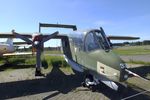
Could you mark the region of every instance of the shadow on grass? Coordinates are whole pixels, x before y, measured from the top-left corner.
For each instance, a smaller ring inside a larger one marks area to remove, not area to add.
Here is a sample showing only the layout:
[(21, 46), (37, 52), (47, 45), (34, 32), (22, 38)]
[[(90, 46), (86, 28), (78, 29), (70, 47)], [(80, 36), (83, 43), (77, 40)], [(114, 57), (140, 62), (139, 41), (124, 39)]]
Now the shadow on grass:
[[(59, 69), (60, 67), (60, 63), (56, 62), (52, 62), (53, 69), (51, 71), (46, 77), (46, 78), (35, 79), (29, 80), (25, 80), (13, 82), (10, 82), (0, 83), (0, 99), (9, 99), (19, 97), (26, 96), (43, 93), (48, 92), (49, 92), (49, 95), (45, 96), (43, 99), (43, 100), (47, 100), (60, 94), (66, 94), (76, 89), (76, 88), (81, 86), (81, 82), (83, 82), (84, 77), (85, 73), (67, 74), (67, 75)], [(97, 86), (97, 92), (103, 94), (112, 100), (118, 100), (124, 97), (129, 96), (133, 94), (138, 93), (138, 91), (134, 90), (135, 89), (129, 88), (128, 93), (122, 96), (115, 91), (111, 89), (105, 85), (103, 84), (101, 84)], [(145, 100), (150, 99), (150, 98), (146, 97), (148, 96), (143, 94), (139, 96), (134, 99), (139, 100), (143, 99)], [(52, 91), (57, 91), (55, 92), (50, 92)], [(84, 93), (84, 90), (83, 91)]]
[[(15, 58), (11, 59), (8, 59), (5, 63), (0, 65), (0, 71), (4, 71), (8, 69), (16, 69), (31, 68), (35, 68), (35, 63), (36, 63), (32, 58), (31, 61), (29, 57), (29, 59), (22, 58), (18, 59), (20, 58), (14, 59)], [(44, 69), (47, 69), (48, 67), (48, 63), (45, 58), (44, 60), (43, 58), (42, 63), (42, 67), (43, 65)], [(25, 61), (29, 60), (28, 61), (28, 62)]]
[(25, 59), (18, 59), (16, 60), (2, 64), (1, 66), (0, 64), (0, 71), (4, 71), (8, 69), (16, 69), (29, 68), (35, 67), (35, 65), (31, 64), (33, 65), (29, 64), (25, 64)]

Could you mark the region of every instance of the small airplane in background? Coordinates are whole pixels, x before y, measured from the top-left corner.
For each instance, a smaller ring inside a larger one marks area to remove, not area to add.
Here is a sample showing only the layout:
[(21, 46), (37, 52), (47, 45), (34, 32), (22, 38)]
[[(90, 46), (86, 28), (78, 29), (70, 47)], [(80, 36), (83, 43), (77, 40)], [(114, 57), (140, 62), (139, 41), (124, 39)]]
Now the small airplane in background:
[(4, 43), (0, 43), (0, 56), (3, 56), (3, 54), (15, 52), (15, 48), (14, 48), (12, 39), (8, 38), (6, 42)]
[[(77, 31), (77, 27), (74, 25), (53, 24), (48, 24), (40, 23), (39, 26), (39, 33), (32, 34), (28, 34), (18, 33), (13, 30), (11, 33), (7, 34), (0, 34), (0, 39), (1, 37), (6, 38), (19, 38), (23, 40), (28, 44), (32, 45), (33, 48), (36, 49), (36, 70), (35, 75), (38, 76), (44, 75), (41, 72), (41, 66), (42, 68), (41, 59), (41, 54), (43, 50), (44, 44), (44, 42), (48, 41), (50, 39), (61, 39), (63, 52), (64, 53), (64, 57), (66, 61), (72, 68), (73, 69), (79, 72), (86, 72), (87, 74), (83, 83), (83, 87), (84, 86), (91, 88), (92, 88), (97, 85), (101, 82), (105, 84), (116, 91), (121, 89), (118, 85), (118, 83), (123, 83), (127, 80), (129, 75), (131, 74), (137, 77), (141, 78), (145, 80), (145, 79), (134, 73), (128, 70), (127, 66), (126, 65), (123, 60), (112, 51), (112, 47), (110, 40), (132, 40), (139, 39), (139, 37), (119, 36), (107, 36), (102, 28), (98, 29), (93, 29), (83, 32), (79, 32)], [(45, 27), (66, 28), (70, 28), (74, 30), (70, 33), (62, 33), (57, 31), (51, 34), (41, 34), (41, 27)]]
[(4, 57), (9, 56), (15, 56), (26, 55), (30, 55), (34, 53), (30, 52), (14, 52), (16, 51), (16, 47), (25, 46), (26, 43), (24, 42), (13, 42), (12, 38), (8, 38), (6, 42), (0, 42), (0, 57), (2, 57), (6, 56)]

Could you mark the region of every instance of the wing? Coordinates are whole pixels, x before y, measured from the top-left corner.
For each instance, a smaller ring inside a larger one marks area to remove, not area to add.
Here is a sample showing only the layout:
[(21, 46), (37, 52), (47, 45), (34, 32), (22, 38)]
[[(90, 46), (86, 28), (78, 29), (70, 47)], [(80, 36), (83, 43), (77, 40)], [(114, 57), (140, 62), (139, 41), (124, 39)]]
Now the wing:
[[(0, 38), (18, 38), (12, 33), (14, 32), (9, 32), (1, 33), (0, 31)], [(32, 38), (32, 35), (35, 33), (19, 33), (20, 35), (28, 38)], [(55, 39), (60, 39), (66, 37), (66, 35), (59, 35), (61, 34), (58, 35), (52, 38)], [(51, 34), (46, 33), (48, 34), (44, 34), (43, 37), (47, 37)], [(37, 32), (36, 34), (38, 34)], [(40, 32), (39, 34), (41, 34)], [(24, 43), (25, 43), (25, 42), (24, 41)], [(26, 44), (27, 44), (27, 43), (26, 42)]]
[[(7, 32), (3, 33), (0, 33), (0, 38), (16, 38), (14, 34), (11, 32)], [(21, 35), (29, 38), (32, 38), (32, 34), (34, 33), (21, 33)]]
[(109, 36), (107, 37), (111, 40), (135, 40), (140, 39), (140, 37), (136, 37), (126, 36)]
[(13, 42), (14, 45), (19, 45), (17, 46), (22, 45), (26, 45), (28, 43), (26, 42)]
[(6, 57), (7, 56), (16, 56), (29, 55), (33, 55), (33, 53), (31, 52), (17, 52), (13, 53), (7, 53), (2, 55)]

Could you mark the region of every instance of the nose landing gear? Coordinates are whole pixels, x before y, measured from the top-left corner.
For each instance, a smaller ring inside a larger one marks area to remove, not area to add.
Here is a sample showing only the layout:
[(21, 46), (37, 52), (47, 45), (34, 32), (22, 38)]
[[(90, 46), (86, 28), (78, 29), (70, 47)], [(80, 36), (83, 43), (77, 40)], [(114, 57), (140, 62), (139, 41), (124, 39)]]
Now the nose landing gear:
[(96, 85), (99, 83), (95, 81), (97, 80), (94, 80), (94, 77), (90, 74), (88, 75), (86, 75), (85, 80), (86, 81), (82, 82), (82, 86), (85, 87), (89, 88), (92, 92), (95, 92), (96, 90)]

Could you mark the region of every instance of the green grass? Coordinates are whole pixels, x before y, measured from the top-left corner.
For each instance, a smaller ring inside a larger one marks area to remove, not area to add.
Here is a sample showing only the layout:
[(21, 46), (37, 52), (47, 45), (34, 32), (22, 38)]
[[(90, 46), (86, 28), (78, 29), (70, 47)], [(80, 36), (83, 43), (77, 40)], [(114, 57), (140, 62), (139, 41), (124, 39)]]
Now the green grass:
[[(3, 59), (8, 59), (8, 60), (12, 66), (4, 69), (15, 69), (21, 65), (23, 65), (20, 67), (24, 68), (29, 67), (24, 65), (32, 65), (32, 67), (35, 66), (36, 60), (35, 61), (35, 56), (27, 55), (29, 56), (14, 56), (6, 58)], [(150, 54), (150, 45), (146, 45), (148, 46), (127, 46), (119, 48), (114, 49), (113, 51), (119, 54), (120, 55), (135, 55), (146, 54)], [(70, 68), (68, 64), (65, 61), (63, 57), (57, 56), (49, 56), (47, 55), (43, 56), (43, 54), (41, 58), (42, 60), (42, 67), (43, 65), (45, 69), (47, 68), (51, 68), (53, 66), (58, 66), (63, 69), (64, 68)], [(126, 62), (128, 63), (137, 64), (150, 65), (150, 62), (134, 61), (130, 60), (132, 61)], [(44, 52), (47, 53), (60, 54), (60, 51), (48, 51)], [(3, 64), (5, 62), (1, 57), (0, 64)], [(66, 69), (69, 70), (71, 69)]]
[(146, 66), (150, 66), (150, 62), (137, 61), (136, 61), (131, 60), (125, 63), (134, 64), (141, 64)]
[(45, 54), (62, 54), (62, 52), (60, 51), (44, 51)]
[(114, 52), (120, 55), (143, 55), (150, 54), (150, 45), (145, 45), (147, 46), (126, 46), (113, 49)]
[[(127, 56), (138, 55), (145, 55), (150, 54), (150, 45), (146, 45), (144, 46), (126, 46), (113, 49), (114, 52), (122, 56), (129, 55)], [(150, 62), (136, 61), (131, 60), (125, 63), (136, 64), (138, 64), (147, 65), (145, 66), (150, 65)]]
[[(3, 70), (9, 70), (13, 69), (26, 68), (35, 67), (36, 62), (35, 57), (36, 56), (29, 56), (23, 57), (25, 56), (18, 56), (20, 57), (13, 56), (15, 57), (10, 57), (8, 58), (7, 56), (7, 58), (9, 62), (8, 66), (0, 66), (0, 69)], [(45, 56), (47, 55), (43, 56), (43, 54), (41, 58), (42, 60), (42, 65), (44, 68), (45, 69), (52, 68), (52, 66), (54, 67), (56, 66), (62, 69), (63, 70), (68, 70), (69, 72), (70, 68), (68, 64), (67, 64), (63, 57), (55, 56)], [(3, 61), (1, 60), (0, 64), (4, 64), (5, 61), (3, 59)]]

